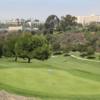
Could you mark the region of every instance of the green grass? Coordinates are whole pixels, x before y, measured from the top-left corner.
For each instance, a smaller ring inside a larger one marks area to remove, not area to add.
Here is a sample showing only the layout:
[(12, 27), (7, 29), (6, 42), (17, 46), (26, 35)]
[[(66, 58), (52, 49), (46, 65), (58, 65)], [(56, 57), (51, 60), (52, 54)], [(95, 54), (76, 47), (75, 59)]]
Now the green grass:
[(32, 63), (29, 64), (24, 62), (20, 59), (17, 63), (12, 61), (14, 60), (13, 59), (5, 58), (0, 59), (0, 87), (1, 91), (3, 89), (7, 91), (12, 93), (16, 93), (20, 95), (33, 96), (40, 97), (41, 99), (42, 100), (100, 100), (100, 63), (80, 60), (70, 57), (57, 56), (55, 57), (51, 57), (49, 60), (45, 61), (32, 60)]
[[(90, 60), (95, 60), (100, 61), (100, 53), (95, 53), (94, 57), (96, 58), (92, 59)], [(79, 52), (71, 52), (69, 53), (78, 57), (82, 57), (80, 55), (82, 54)], [(87, 57), (83, 57), (86, 59), (87, 59)]]

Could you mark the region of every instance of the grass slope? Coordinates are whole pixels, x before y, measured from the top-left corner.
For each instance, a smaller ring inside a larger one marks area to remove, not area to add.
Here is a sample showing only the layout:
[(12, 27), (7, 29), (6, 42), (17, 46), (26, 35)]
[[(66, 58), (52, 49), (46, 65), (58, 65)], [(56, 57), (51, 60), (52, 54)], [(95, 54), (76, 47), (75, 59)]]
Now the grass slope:
[(33, 60), (31, 64), (28, 64), (19, 60), (19, 62), (13, 62), (12, 59), (4, 59), (6, 58), (0, 59), (0, 88), (1, 90), (4, 89), (9, 92), (17, 93), (17, 94), (29, 96), (35, 96), (39, 97), (43, 100), (100, 100), (100, 63), (94, 62), (84, 61), (80, 60), (70, 57), (69, 57), (58, 56), (50, 58), (48, 61), (41, 62), (43, 61)]

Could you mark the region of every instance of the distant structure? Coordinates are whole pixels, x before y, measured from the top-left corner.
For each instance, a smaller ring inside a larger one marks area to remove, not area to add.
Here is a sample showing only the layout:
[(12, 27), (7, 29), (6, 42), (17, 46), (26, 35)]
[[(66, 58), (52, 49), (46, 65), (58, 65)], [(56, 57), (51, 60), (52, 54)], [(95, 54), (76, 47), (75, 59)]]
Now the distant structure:
[(77, 22), (83, 24), (81, 25), (86, 25), (92, 23), (90, 22), (95, 22), (100, 23), (100, 16), (92, 14), (93, 15), (87, 16), (76, 16), (77, 18)]
[(14, 19), (8, 20), (7, 19), (6, 24), (9, 24), (11, 26), (17, 26), (23, 24), (21, 22), (23, 21), (21, 20), (17, 18), (18, 19)]
[(23, 30), (23, 27), (21, 26), (9, 26), (8, 28), (8, 32), (12, 32), (21, 31)]
[(2, 21), (0, 21), (0, 25), (4, 25), (1, 27), (0, 28), (0, 33), (14, 32), (24, 31), (25, 32), (35, 32), (39, 31), (39, 27), (41, 23), (40, 20), (36, 19), (35, 20), (30, 18), (31, 19), (23, 19), (15, 18), (17, 19), (13, 19)]

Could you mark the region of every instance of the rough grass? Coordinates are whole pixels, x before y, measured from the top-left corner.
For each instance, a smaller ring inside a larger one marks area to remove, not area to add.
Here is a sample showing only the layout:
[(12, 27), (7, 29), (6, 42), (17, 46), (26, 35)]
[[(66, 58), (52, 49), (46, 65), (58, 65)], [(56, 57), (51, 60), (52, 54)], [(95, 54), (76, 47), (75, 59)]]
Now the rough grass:
[(100, 63), (94, 62), (85, 61), (79, 60), (76, 59), (71, 57), (55, 56), (46, 61), (42, 62), (43, 61), (33, 60), (30, 64), (23, 62), (24, 61), (20, 59), (17, 63), (12, 61), (14, 60), (13, 59), (5, 58), (0, 59), (0, 87), (1, 91), (3, 89), (9, 92), (19, 94), (19, 95), (32, 96), (40, 97), (41, 99), (42, 100), (100, 100)]

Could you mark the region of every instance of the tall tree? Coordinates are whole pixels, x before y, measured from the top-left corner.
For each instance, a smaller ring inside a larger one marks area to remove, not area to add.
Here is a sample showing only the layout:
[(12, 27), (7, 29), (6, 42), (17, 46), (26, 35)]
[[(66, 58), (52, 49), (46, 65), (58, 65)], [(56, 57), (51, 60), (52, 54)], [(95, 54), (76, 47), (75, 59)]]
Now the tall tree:
[(78, 19), (74, 16), (68, 15), (64, 16), (66, 17), (62, 16), (61, 18), (60, 25), (60, 30), (63, 31), (71, 30), (71, 28), (75, 26), (77, 24), (76, 20)]
[(20, 36), (21, 35), (12, 34), (8, 34), (10, 35), (6, 36), (6, 38), (4, 42), (3, 49), (3, 55), (9, 57), (15, 57), (15, 60), (17, 60), (16, 57), (15, 49), (15, 45), (17, 41)]
[(50, 15), (47, 19), (45, 23), (45, 28), (47, 33), (49, 33), (53, 34), (53, 32), (59, 24), (59, 18), (55, 15)]
[(32, 58), (37, 58), (35, 59), (43, 60), (48, 59), (50, 55), (50, 51), (49, 44), (48, 44), (46, 39), (42, 36), (36, 36), (38, 35), (34, 36), (30, 35), (26, 35), (22, 37), (21, 37), (17, 43), (16, 44), (15, 49), (16, 47), (16, 52), (17, 56), (23, 58), (27, 58), (28, 59), (28, 63), (30, 63)]

